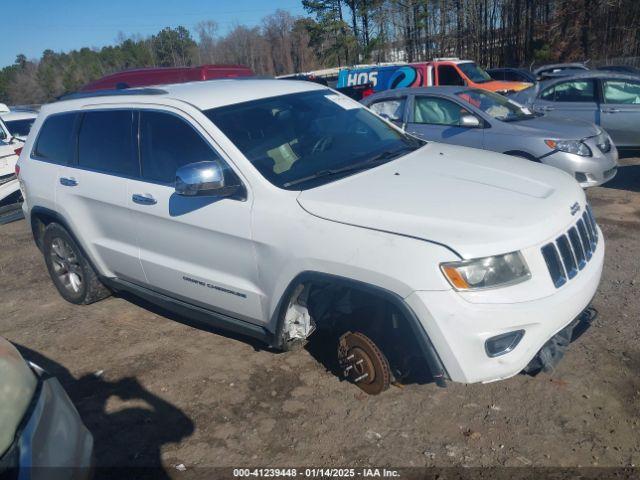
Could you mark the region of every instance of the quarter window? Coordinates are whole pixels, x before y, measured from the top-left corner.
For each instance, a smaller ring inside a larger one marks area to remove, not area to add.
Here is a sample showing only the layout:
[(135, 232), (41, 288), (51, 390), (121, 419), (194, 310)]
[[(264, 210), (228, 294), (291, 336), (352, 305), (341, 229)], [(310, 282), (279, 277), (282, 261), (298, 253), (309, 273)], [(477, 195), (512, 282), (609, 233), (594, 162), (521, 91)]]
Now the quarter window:
[(582, 80), (578, 81), (569, 81), (559, 83), (543, 91), (540, 97), (543, 100), (559, 102), (595, 102), (594, 83), (592, 80)]
[(56, 114), (48, 117), (41, 128), (34, 151), (34, 157), (54, 163), (64, 165), (72, 162), (75, 148), (74, 127), (76, 117), (76, 113), (66, 113), (62, 114)]
[(91, 111), (84, 114), (79, 134), (78, 155), (78, 162), (81, 167), (109, 174), (136, 177), (139, 173), (133, 130), (134, 126), (134, 112), (130, 110), (107, 110), (103, 111)]
[(606, 103), (619, 104), (640, 104), (640, 82), (621, 80), (608, 80), (604, 82), (604, 98)]
[(390, 120), (396, 122), (402, 122), (404, 114), (404, 110), (406, 101), (406, 98), (396, 98), (388, 100), (384, 100), (373, 104), (370, 107), (371, 110), (379, 115), (389, 119)]
[(468, 111), (456, 103), (445, 99), (434, 97), (416, 97), (414, 108), (414, 123), (421, 124), (429, 124), (455, 126), (459, 126), (461, 117), (465, 115), (471, 115)]
[(143, 178), (153, 181), (171, 183), (175, 181), (176, 172), (178, 168), (187, 164), (218, 159), (219, 157), (207, 142), (188, 124), (183, 120), (172, 114), (162, 112), (142, 111), (140, 123), (141, 142), (140, 149)]

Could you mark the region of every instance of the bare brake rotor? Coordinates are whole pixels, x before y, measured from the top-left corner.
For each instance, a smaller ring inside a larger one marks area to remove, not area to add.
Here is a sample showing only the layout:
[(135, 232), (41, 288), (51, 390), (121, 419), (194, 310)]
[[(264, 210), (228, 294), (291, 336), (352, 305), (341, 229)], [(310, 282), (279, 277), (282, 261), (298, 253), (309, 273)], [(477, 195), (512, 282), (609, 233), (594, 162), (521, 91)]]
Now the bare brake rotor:
[(389, 364), (385, 356), (374, 342), (364, 334), (357, 332), (348, 332), (340, 337), (338, 344), (338, 359), (345, 377), (354, 383), (366, 393), (376, 395), (389, 388), (391, 377)]

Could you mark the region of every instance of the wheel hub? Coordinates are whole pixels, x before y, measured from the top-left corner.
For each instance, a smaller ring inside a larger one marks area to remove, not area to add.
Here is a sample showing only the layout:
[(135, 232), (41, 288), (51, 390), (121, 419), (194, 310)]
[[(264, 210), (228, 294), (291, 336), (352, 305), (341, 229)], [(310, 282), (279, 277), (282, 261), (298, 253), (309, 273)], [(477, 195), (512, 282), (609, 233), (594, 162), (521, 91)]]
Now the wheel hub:
[(373, 341), (365, 335), (359, 332), (348, 332), (340, 337), (338, 345), (338, 359), (344, 376), (367, 393), (374, 395), (381, 393), (389, 387), (391, 379), (389, 364), (385, 356)]
[(82, 287), (82, 273), (80, 265), (76, 256), (70, 245), (63, 238), (55, 238), (51, 244), (50, 256), (55, 274), (64, 287), (71, 292), (78, 293)]

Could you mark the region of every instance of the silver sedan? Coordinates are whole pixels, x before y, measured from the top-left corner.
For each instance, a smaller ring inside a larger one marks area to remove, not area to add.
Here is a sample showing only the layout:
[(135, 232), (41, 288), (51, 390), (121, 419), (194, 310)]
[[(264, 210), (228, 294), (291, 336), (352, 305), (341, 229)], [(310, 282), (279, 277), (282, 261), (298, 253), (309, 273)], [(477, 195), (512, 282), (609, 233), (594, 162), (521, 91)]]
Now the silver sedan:
[(617, 149), (606, 132), (592, 123), (537, 115), (516, 103), (496, 93), (468, 87), (429, 87), (386, 91), (366, 98), (362, 102), (375, 112), (400, 126), (410, 133), (427, 140), (484, 149), (521, 157), (553, 166), (568, 172), (584, 187), (597, 186), (609, 181), (616, 175), (618, 155)]

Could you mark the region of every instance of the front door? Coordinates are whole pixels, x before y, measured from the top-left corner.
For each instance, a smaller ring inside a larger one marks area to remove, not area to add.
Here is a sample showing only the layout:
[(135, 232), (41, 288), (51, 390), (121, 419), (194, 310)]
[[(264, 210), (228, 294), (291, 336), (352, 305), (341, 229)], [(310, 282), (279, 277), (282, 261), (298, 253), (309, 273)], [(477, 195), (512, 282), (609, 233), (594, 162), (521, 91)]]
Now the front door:
[(410, 109), (406, 131), (426, 140), (478, 148), (483, 148), (483, 141), (484, 137), (483, 128), (478, 128), (461, 126), (461, 117), (465, 115), (474, 115), (457, 102), (445, 98), (425, 95), (426, 96), (416, 96), (413, 100), (413, 105)]
[(255, 323), (263, 322), (261, 305), (263, 297), (257, 285), (257, 267), (250, 226), (251, 203), (249, 199), (180, 196), (175, 194), (174, 183), (177, 169), (186, 164), (222, 158), (205, 138), (207, 134), (196, 125), (168, 110), (141, 110), (140, 115), (140, 159), (142, 171), (140, 180), (129, 180), (127, 187), (128, 206), (133, 212), (140, 250), (140, 258), (148, 287), (159, 292), (220, 313), (227, 313)]
[(591, 79), (577, 79), (557, 83), (542, 91), (534, 104), (534, 111), (552, 117), (557, 117), (581, 120), (593, 123), (599, 123), (598, 118), (598, 106), (596, 94), (595, 81)]

